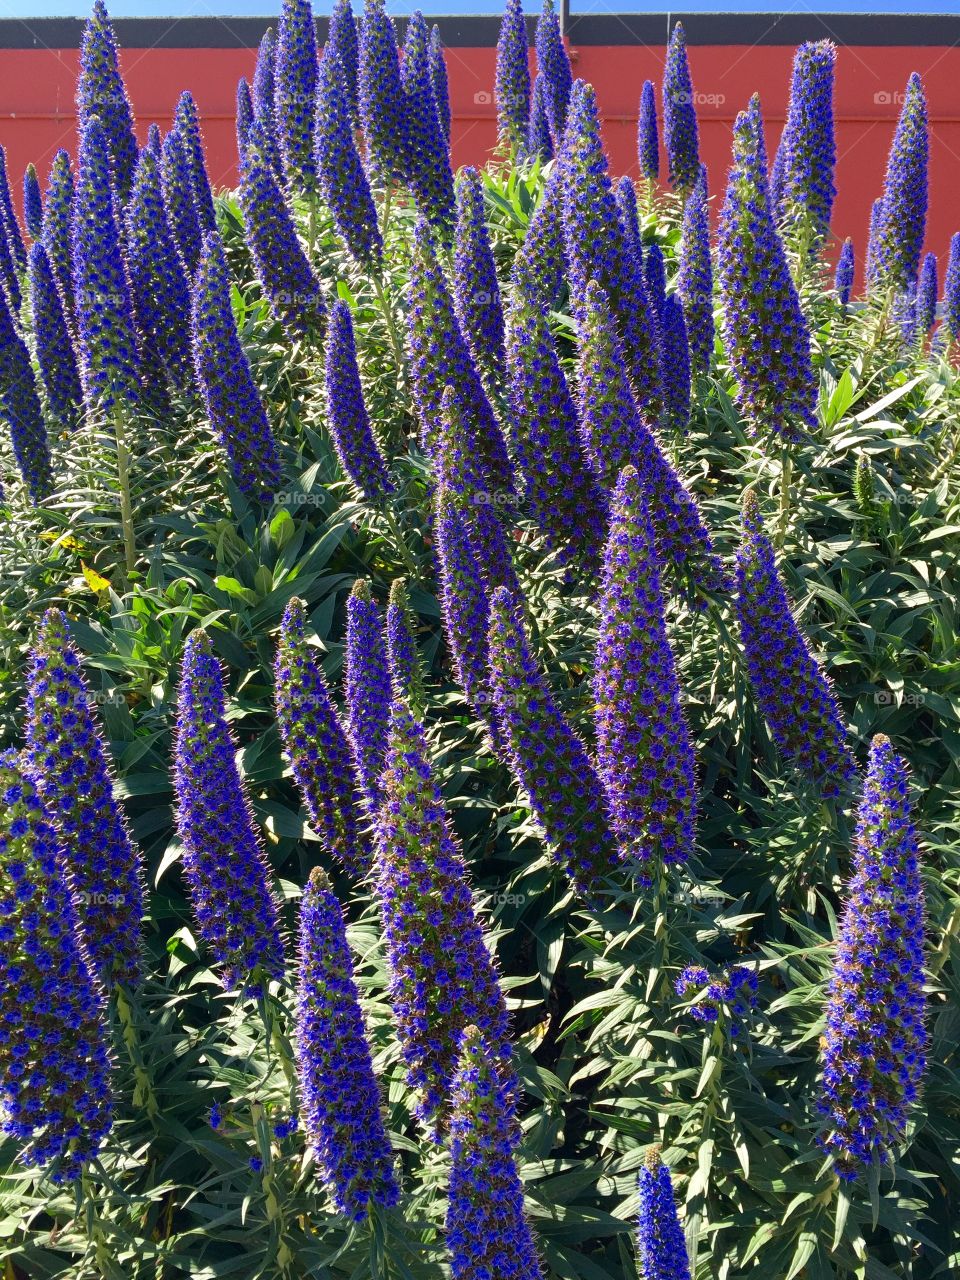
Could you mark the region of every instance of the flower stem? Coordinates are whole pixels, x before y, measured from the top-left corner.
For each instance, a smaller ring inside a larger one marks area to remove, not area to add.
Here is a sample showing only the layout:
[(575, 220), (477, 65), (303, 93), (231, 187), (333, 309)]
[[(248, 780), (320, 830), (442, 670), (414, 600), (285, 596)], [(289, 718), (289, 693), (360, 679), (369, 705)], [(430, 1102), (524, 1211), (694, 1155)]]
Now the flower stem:
[(128, 575), (135, 570), (137, 558), (130, 480), (130, 456), (127, 443), (125, 408), (121, 408), (114, 416), (114, 426), (117, 454), (117, 470), (120, 499), (120, 508), (126, 573)]

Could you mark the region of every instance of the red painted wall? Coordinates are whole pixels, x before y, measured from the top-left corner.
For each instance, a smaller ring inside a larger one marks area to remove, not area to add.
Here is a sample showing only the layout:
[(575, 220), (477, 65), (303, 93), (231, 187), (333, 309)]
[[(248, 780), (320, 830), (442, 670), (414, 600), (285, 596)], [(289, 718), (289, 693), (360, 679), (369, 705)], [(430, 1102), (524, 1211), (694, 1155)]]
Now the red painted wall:
[[(932, 47), (903, 48), (850, 46), (839, 49), (836, 82), (838, 193), (833, 225), (836, 237), (853, 236), (860, 261), (864, 250), (871, 204), (880, 189), (887, 155), (906, 79), (912, 70), (920, 71), (927, 89), (931, 132), (931, 184), (927, 247), (940, 254), (942, 269), (951, 234), (960, 227), (955, 195), (960, 167), (960, 48)], [(190, 88), (203, 116), (211, 181), (219, 187), (235, 180), (234, 98), (238, 77), (253, 75), (254, 49), (126, 49), (121, 62), (143, 139), (151, 121), (167, 126), (180, 91)], [(787, 46), (692, 46), (689, 51), (701, 130), (701, 147), (714, 196), (721, 193), (729, 158), (732, 121), (754, 90), (760, 91), (767, 125), (767, 142), (772, 154), (781, 128), (787, 100), (793, 50)], [(15, 188), (28, 161), (36, 163), (44, 187), (49, 164), (58, 146), (75, 152), (74, 93), (77, 51), (71, 50), (0, 50), (0, 140), (6, 146), (11, 183)], [(663, 49), (640, 46), (586, 46), (572, 49), (576, 72), (596, 85), (605, 120), (605, 133), (614, 171), (636, 173), (635, 138), (637, 100), (643, 79), (661, 80)], [(455, 165), (481, 162), (495, 139), (495, 111), (492, 96), (495, 49), (454, 47), (447, 50), (454, 124), (453, 151)]]

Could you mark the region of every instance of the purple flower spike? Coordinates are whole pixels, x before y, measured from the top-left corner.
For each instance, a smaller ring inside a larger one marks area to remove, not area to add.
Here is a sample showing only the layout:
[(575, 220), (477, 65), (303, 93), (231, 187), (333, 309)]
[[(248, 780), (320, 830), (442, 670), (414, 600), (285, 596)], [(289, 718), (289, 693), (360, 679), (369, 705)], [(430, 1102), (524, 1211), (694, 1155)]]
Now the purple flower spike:
[(4, 1135), (17, 1143), (23, 1164), (44, 1167), (54, 1185), (77, 1180), (111, 1129), (113, 1105), (109, 1038), (104, 995), (80, 938), (77, 905), (60, 840), (36, 790), (24, 758), (11, 750), (0, 753), (0, 1096)]
[(369, 269), (378, 271), (383, 249), (376, 211), (370, 189), (356, 145), (348, 100), (339, 66), (326, 50), (320, 66), (315, 137), (316, 161), (319, 181), (324, 200), (330, 210), (336, 231), (356, 263)]
[(773, 548), (763, 526), (756, 494), (749, 490), (743, 502), (744, 537), (737, 554), (735, 603), (750, 679), (759, 704), (778, 746), (794, 761), (798, 768), (822, 789), (825, 795), (834, 795), (855, 776), (855, 764), (845, 741), (847, 730), (831, 686), (812, 653), (793, 616), (782, 577), (776, 564)]
[(909, 79), (900, 116), (889, 156), (875, 237), (877, 282), (880, 287), (903, 292), (916, 282), (925, 235), (928, 198), (928, 165), (929, 143), (926, 99), (919, 75), (914, 72)]
[(815, 430), (818, 384), (811, 364), (809, 332), (770, 207), (759, 98), (754, 95), (747, 110), (739, 114), (734, 129), (733, 161), (719, 227), (719, 281), (724, 310), (724, 337), (727, 355), (735, 377), (735, 400), (752, 434), (760, 439), (795, 439), (799, 429)]
[(377, 823), (378, 870), (377, 891), (381, 906), (389, 968), (389, 989), (409, 1085), (419, 1091), (416, 1113), (425, 1122), (440, 1120), (448, 1107), (461, 1033), (471, 1023), (480, 1029), (511, 1085), (515, 1085), (510, 1059), (509, 1019), (495, 966), (487, 947), (473, 903), (465, 862), (431, 770), (424, 731), (399, 698), (391, 708), (389, 746), (383, 778), (383, 800)]
[(0, 415), (8, 426), (17, 467), (31, 502), (35, 504), (41, 501), (51, 492), (53, 485), (48, 440), (34, 375), (27, 347), (15, 327), (4, 292), (0, 288)]
[(682, 303), (688, 339), (691, 370), (695, 375), (704, 375), (710, 370), (715, 338), (713, 283), (707, 200), (707, 175), (705, 167), (701, 166), (700, 175), (685, 205), (682, 226), (679, 267), (676, 280), (677, 290)]
[(916, 835), (911, 816), (906, 765), (884, 735), (874, 736), (854, 841), (853, 872), (840, 922), (823, 1039), (823, 1095), (820, 1107), (826, 1126), (821, 1145), (834, 1157), (837, 1174), (845, 1180), (854, 1180), (862, 1167), (887, 1161), (904, 1139), (909, 1112), (918, 1097), (926, 1062), (928, 1039), (925, 1026), (924, 965), (924, 900)]
[(235, 482), (243, 493), (258, 499), (269, 500), (280, 485), (281, 470), (273, 432), (237, 333), (230, 303), (230, 285), (222, 245), (216, 232), (209, 233), (197, 269), (192, 292), (192, 344), (197, 379), (212, 430), (227, 454)]
[(700, 167), (698, 129), (694, 92), (688, 63), (685, 34), (681, 23), (677, 22), (672, 31), (668, 46), (663, 83), (663, 122), (665, 149), (667, 154), (670, 184), (686, 199), (698, 179)]
[(316, 649), (307, 643), (305, 609), (302, 601), (294, 597), (287, 606), (282, 619), (275, 666), (276, 713), (283, 746), (311, 821), (327, 852), (358, 880), (369, 874), (370, 857), (359, 832), (360, 790), (350, 745), (335, 706)]
[(548, 683), (530, 649), (520, 604), (505, 587), (494, 591), (490, 606), (489, 645), (491, 680), (498, 726), (505, 741), (511, 771), (526, 793), (548, 849), (570, 877), (577, 892), (590, 897), (599, 879), (616, 865), (616, 847), (603, 806), (603, 787), (582, 742), (568, 723), (551, 692)]
[(638, 158), (641, 174), (650, 182), (655, 182), (659, 175), (659, 150), (658, 127), (654, 84), (647, 79), (642, 86), (638, 112)]
[(103, 0), (95, 0), (92, 13), (85, 25), (80, 49), (77, 91), (78, 126), (82, 137), (94, 115), (99, 118), (105, 133), (112, 166), (113, 179), (121, 202), (125, 202), (132, 184), (138, 153), (133, 124), (133, 113), (120, 71), (116, 38)]
[(639, 1204), (637, 1238), (638, 1270), (645, 1280), (690, 1280), (690, 1266), (684, 1235), (679, 1221), (670, 1173), (666, 1165), (662, 1163), (659, 1147), (652, 1147), (648, 1153), (639, 1175)]
[(507, 0), (500, 27), (497, 49), (495, 88), (498, 118), (498, 131), (501, 142), (520, 152), (526, 147), (530, 118), (530, 77), (527, 33), (522, 0)]
[(538, 72), (543, 78), (544, 105), (554, 149), (558, 150), (566, 127), (567, 113), (573, 81), (570, 60), (563, 42), (559, 18), (554, 8), (553, 0), (543, 0), (542, 9), (537, 21), (535, 38)]
[(270, 868), (237, 767), (234, 743), (225, 720), (225, 700), (222, 671), (205, 632), (197, 629), (189, 636), (184, 650), (174, 754), (175, 817), (183, 852), (183, 869), (201, 936), (211, 950), (226, 989), (242, 988), (246, 994), (260, 994), (265, 980), (283, 977), (283, 950), (279, 932), (278, 907), (271, 884)]
[(657, 552), (643, 488), (635, 468), (627, 466), (621, 474), (613, 502), (601, 590), (599, 630), (594, 679), (595, 716), (599, 772), (608, 798), (611, 823), (623, 856), (638, 865), (642, 882), (650, 884), (658, 866), (685, 862), (693, 849), (696, 815), (696, 779), (693, 747), (683, 710), (675, 663), (667, 635)]
[(460, 1040), (457, 1070), (452, 1080), (450, 1129), (451, 1149), (450, 1191), (446, 1219), (446, 1238), (453, 1280), (478, 1280), (486, 1276), (504, 1280), (540, 1280), (542, 1272), (534, 1238), (524, 1212), (523, 1186), (516, 1167), (515, 1152), (518, 1125), (511, 1083), (504, 1075), (498, 1057), (475, 1026), (466, 1027)]
[(304, 1127), (336, 1210), (355, 1222), (365, 1221), (370, 1203), (393, 1206), (400, 1197), (393, 1169), (394, 1157), (384, 1125), (380, 1090), (375, 1076), (348, 945), (343, 912), (323, 869), (312, 869), (300, 906), (300, 937), (295, 1020), (297, 1068), (303, 1100)]
[(93, 696), (84, 677), (79, 655), (71, 642), (64, 617), (53, 608), (44, 615), (28, 665), (25, 736), (30, 773), (52, 822), (57, 826), (67, 856), (72, 890), (85, 908), (80, 923), (92, 965), (108, 990), (117, 982), (136, 983), (141, 973), (141, 921), (143, 913), (142, 858), (130, 837), (116, 796), (109, 758), (93, 713)]
[(347, 627), (344, 678), (349, 738), (359, 779), (371, 814), (376, 814), (380, 803), (384, 761), (386, 757), (391, 684), (382, 619), (378, 607), (372, 598), (368, 581), (356, 580), (347, 603)]
[(255, 119), (248, 133), (241, 171), (239, 198), (245, 221), (245, 235), (253, 256), (257, 276), (275, 318), (283, 327), (288, 339), (295, 341), (323, 333), (326, 322), (326, 309), (321, 286), (300, 243), (293, 218), (269, 159), (269, 138)]
[(386, 462), (374, 435), (364, 401), (357, 362), (350, 308), (340, 298), (333, 305), (327, 342), (325, 376), (329, 429), (340, 464), (353, 483), (369, 502), (382, 502), (394, 487), (389, 477)]
[(318, 59), (313, 11), (309, 0), (283, 0), (278, 21), (274, 73), (273, 118), (277, 141), (288, 186), (293, 191), (310, 196), (317, 187), (313, 140), (318, 74)]

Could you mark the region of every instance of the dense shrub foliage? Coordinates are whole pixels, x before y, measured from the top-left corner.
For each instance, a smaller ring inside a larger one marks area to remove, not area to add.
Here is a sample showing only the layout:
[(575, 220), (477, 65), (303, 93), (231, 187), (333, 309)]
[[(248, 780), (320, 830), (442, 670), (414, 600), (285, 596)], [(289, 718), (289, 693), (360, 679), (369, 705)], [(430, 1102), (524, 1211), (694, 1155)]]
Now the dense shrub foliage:
[(520, 5), (510, 0), (498, 52), (500, 145), (482, 169), (451, 173), (446, 75), (438, 38), (417, 15), (400, 43), (380, 0), (368, 0), (359, 33), (348, 0), (340, 0), (319, 60), (309, 0), (287, 0), (238, 96), (239, 192), (210, 192), (194, 99), (138, 153), (109, 18), (98, 0), (81, 52), (79, 149), (26, 179), (26, 234), (0, 166), (0, 878), (0, 1253), (7, 1277), (557, 1280), (944, 1278), (960, 1269), (959, 862), (960, 665), (955, 564), (960, 548), (960, 395), (954, 365), (960, 267), (923, 259), (928, 119), (921, 80), (911, 77), (869, 243), (832, 243), (834, 48), (821, 42), (798, 51), (787, 130), (769, 172), (761, 102), (744, 94), (726, 187), (700, 165), (694, 91), (681, 28), (671, 37), (662, 96), (640, 85), (639, 184), (609, 173), (592, 87), (574, 81), (551, 0), (539, 18), (532, 77)]

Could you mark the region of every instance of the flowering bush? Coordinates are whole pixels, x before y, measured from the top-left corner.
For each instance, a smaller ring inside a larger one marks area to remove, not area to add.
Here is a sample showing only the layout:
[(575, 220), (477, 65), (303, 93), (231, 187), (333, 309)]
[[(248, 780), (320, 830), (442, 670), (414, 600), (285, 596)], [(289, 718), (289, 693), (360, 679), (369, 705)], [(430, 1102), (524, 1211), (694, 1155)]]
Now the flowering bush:
[(927, 102), (920, 78), (910, 79), (872, 227), (842, 246), (833, 238), (835, 49), (821, 40), (797, 51), (786, 130), (768, 174), (762, 105), (744, 85), (728, 180), (700, 165), (693, 54), (674, 25), (662, 84), (638, 84), (640, 181), (611, 171), (594, 89), (575, 77), (552, 0), (532, 28), (510, 0), (496, 57), (498, 149), (457, 174), (450, 168), (450, 102), (440, 37), (418, 14), (399, 36), (381, 0), (337, 0), (321, 55), (308, 0), (287, 0), (238, 91), (238, 191), (210, 191), (197, 104), (181, 94), (166, 137), (135, 122), (109, 17), (98, 0), (79, 60), (80, 145), (27, 175), (22, 229), (0, 148), (0, 1262), (4, 1280), (250, 1276), (273, 1280), (740, 1280), (928, 1280), (955, 1272), (960, 1156), (956, 1079), (960, 664), (957, 659), (960, 245), (926, 245)]

